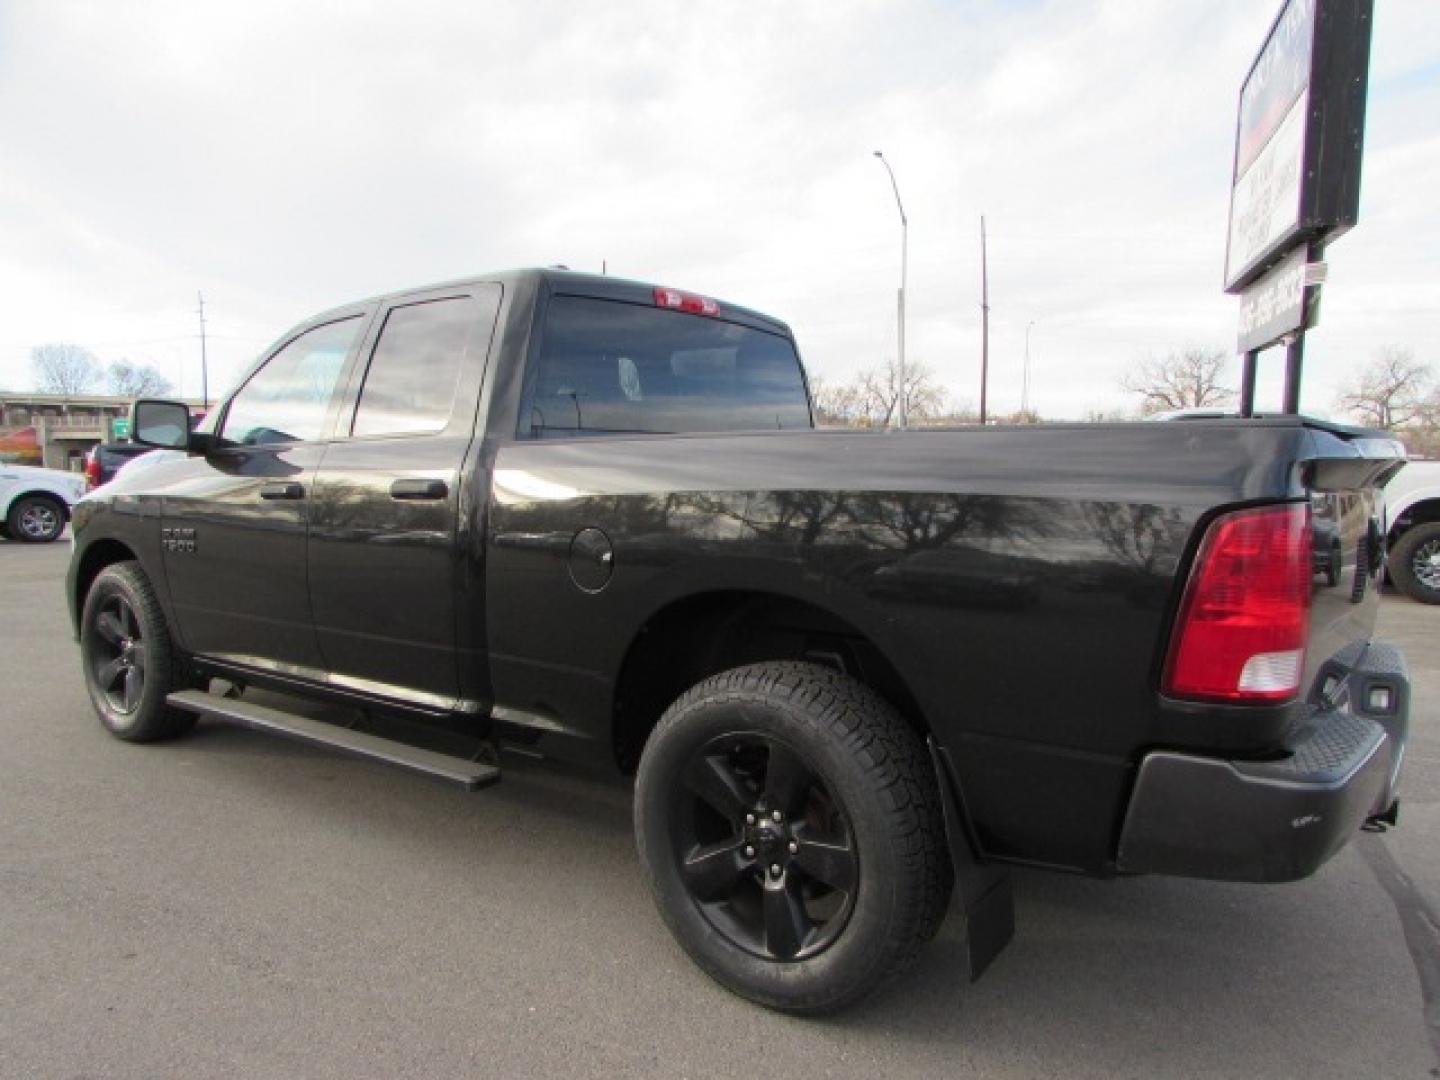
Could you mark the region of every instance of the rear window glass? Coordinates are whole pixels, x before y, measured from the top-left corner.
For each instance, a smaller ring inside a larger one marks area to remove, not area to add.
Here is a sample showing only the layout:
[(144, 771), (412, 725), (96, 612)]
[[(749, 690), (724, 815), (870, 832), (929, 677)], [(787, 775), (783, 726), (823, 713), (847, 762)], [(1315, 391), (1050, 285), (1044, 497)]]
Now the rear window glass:
[(535, 437), (566, 437), (623, 433), (673, 433), (805, 428), (812, 424), (798, 356), (789, 338), (714, 318), (607, 300), (560, 295), (551, 301), (540, 355), (529, 381), (519, 435)]

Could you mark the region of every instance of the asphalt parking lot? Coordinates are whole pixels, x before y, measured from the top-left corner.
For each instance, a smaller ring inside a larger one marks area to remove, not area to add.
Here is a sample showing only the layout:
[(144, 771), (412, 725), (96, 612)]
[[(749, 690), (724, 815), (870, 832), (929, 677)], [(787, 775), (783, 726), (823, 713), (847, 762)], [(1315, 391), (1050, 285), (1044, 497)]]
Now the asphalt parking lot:
[(1104, 882), (1027, 872), (1017, 875), (1017, 940), (978, 984), (965, 982), (962, 928), (952, 918), (910, 976), (854, 1010), (826, 1021), (794, 1021), (743, 1003), (712, 984), (671, 944), (641, 881), (629, 829), (627, 789), (544, 765), (507, 761), (504, 783), (472, 796), (414, 775), (206, 722), (188, 739), (158, 747), (129, 747), (102, 733), (84, 694), (60, 594), (68, 543), (36, 547), (0, 542), (0, 993), (0, 1075), (8, 1077), (739, 1077), (1254, 1077), (1440, 1076), (1440, 612), (1392, 595), (1384, 601), (1380, 633), (1407, 651), (1415, 681), (1414, 725), (1399, 829), (1361, 836), (1310, 881), (1265, 888), (1151, 878)]

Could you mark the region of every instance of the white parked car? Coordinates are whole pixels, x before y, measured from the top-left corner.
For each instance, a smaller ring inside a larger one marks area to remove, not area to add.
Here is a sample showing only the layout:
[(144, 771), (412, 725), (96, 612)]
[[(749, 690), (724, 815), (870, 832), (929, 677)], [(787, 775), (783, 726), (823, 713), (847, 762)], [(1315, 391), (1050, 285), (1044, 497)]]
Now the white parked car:
[(70, 507), (86, 493), (86, 481), (82, 474), (30, 466), (5, 464), (0, 466), (0, 531), (9, 538), (27, 542), (48, 542), (60, 538), (70, 514)]
[(1384, 489), (1389, 550), (1389, 572), (1392, 582), (1406, 595), (1425, 603), (1440, 604), (1440, 461), (1412, 461)]

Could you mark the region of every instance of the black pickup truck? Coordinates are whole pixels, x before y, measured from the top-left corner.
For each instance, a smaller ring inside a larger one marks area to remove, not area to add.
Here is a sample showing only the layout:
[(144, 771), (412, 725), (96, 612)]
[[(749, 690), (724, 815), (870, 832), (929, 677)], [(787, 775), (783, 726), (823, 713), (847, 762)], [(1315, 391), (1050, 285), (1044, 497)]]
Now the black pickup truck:
[[(126, 474), (77, 504), (67, 592), (90, 696), (106, 729), (132, 742), (179, 736), (202, 714), (369, 756), (476, 787), (494, 780), (511, 749), (634, 774), (638, 853), (663, 917), (697, 964), (731, 990), (772, 1007), (807, 1014), (843, 1007), (913, 959), (959, 893), (976, 976), (1012, 935), (1009, 865), (1273, 882), (1310, 875), (1365, 823), (1393, 822), (1410, 703), (1404, 658), (1371, 638), (1385, 550), (1375, 492), (1404, 462), (1400, 445), (1378, 434), (1298, 418), (865, 432), (817, 430), (793, 337), (783, 322), (690, 292), (547, 269), (504, 273), (372, 299), (323, 313), (286, 334), (193, 433), (183, 404), (142, 400), (133, 411), (135, 441), (172, 451), (133, 477)], [(250, 687), (343, 703), (474, 737), (473, 758), (284, 710)]]

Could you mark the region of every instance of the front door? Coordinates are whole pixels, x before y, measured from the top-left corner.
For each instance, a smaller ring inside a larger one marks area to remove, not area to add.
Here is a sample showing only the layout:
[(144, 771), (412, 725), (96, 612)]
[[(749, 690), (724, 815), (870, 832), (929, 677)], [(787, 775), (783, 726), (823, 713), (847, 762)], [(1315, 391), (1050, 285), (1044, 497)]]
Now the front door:
[(216, 433), (230, 445), (184, 463), (164, 491), (162, 539), (166, 574), (181, 635), (189, 652), (284, 674), (308, 674), (322, 668), (307, 596), (305, 548), (315, 474), (333, 423), (343, 373), (368, 320), (370, 309), (357, 309), (343, 317), (308, 328), (286, 342), (251, 374), (225, 407)]

